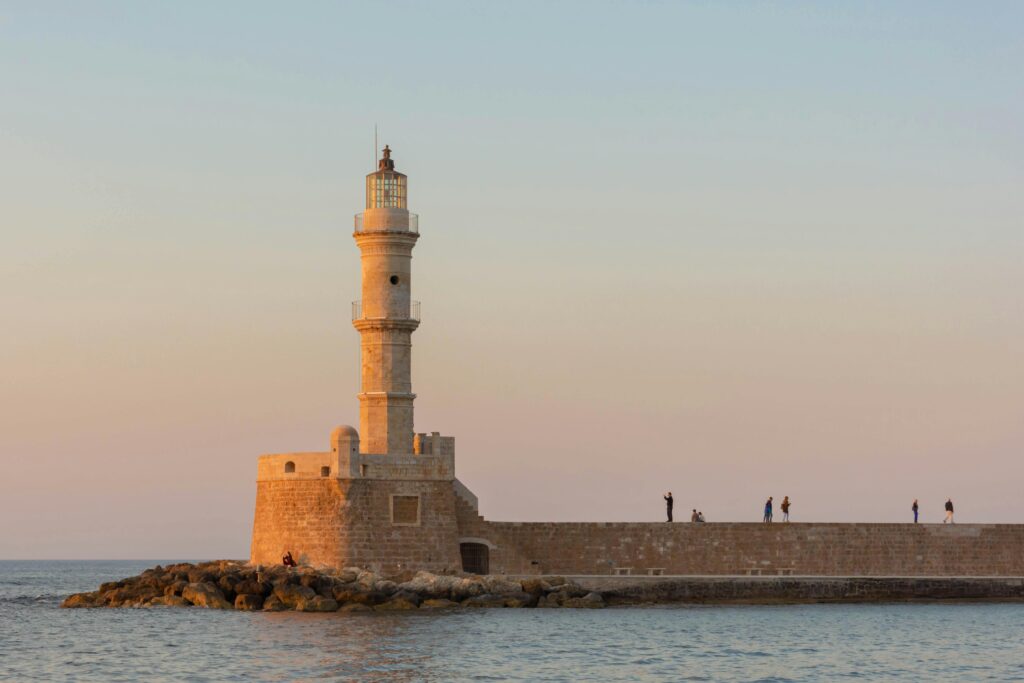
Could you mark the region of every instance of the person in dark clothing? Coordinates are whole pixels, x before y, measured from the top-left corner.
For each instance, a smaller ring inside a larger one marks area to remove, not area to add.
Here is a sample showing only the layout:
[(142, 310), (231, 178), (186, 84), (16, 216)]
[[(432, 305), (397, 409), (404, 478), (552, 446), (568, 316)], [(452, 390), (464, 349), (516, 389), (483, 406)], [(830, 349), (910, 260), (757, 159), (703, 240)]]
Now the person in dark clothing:
[(664, 497), (666, 504), (667, 522), (673, 522), (673, 506), (674, 502), (673, 497), (671, 492), (668, 492)]
[(784, 496), (784, 500), (781, 502), (780, 508), (783, 514), (783, 522), (789, 522), (789, 516), (790, 502), (788, 496)]
[(763, 523), (772, 523), (773, 505), (773, 499), (770, 495), (765, 504)]
[(945, 508), (946, 514), (943, 523), (954, 523), (954, 508), (951, 499), (947, 499), (945, 504)]
[(287, 551), (285, 555), (283, 556), (282, 561), (284, 566), (289, 567), (296, 567), (297, 565), (290, 551)]
[(912, 504), (912, 510), (914, 518), (914, 524), (918, 523), (918, 518), (919, 508), (918, 499), (915, 498)]

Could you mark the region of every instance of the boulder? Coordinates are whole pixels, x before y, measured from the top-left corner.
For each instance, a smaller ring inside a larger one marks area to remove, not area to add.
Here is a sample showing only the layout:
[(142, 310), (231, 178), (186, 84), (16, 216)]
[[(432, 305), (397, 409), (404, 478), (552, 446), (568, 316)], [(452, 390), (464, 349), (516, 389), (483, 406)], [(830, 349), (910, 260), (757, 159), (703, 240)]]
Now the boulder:
[(374, 607), (375, 610), (383, 611), (400, 610), (414, 610), (418, 608), (418, 601), (414, 602), (404, 597), (394, 597)]
[(157, 596), (144, 605), (150, 607), (157, 607), (161, 606), (166, 607), (188, 607), (192, 606), (190, 602), (179, 596), (169, 595), (171, 596), (164, 595), (162, 596)]
[(565, 600), (570, 599), (563, 593), (553, 592), (541, 598), (540, 597), (536, 606), (539, 608), (561, 608)]
[(336, 577), (341, 583), (350, 583), (357, 580), (361, 570), (357, 568), (345, 568), (337, 572)]
[(565, 594), (568, 598), (581, 598), (587, 595), (590, 591), (572, 582), (567, 582), (558, 587), (558, 592)]
[(480, 577), (474, 577), (459, 579), (453, 583), (450, 589), (450, 596), (452, 600), (459, 601), (463, 601), (468, 598), (478, 596), (485, 593), (484, 587)]
[(104, 602), (100, 591), (81, 593), (72, 595), (65, 599), (60, 606), (63, 608), (89, 608), (103, 606)]
[(164, 588), (164, 596), (181, 596), (182, 592), (188, 583), (184, 581), (173, 581)]
[(221, 576), (217, 584), (228, 601), (233, 601), (237, 593), (236, 586), (239, 582), (239, 579), (237, 575), (229, 574)]
[(107, 582), (101, 584), (98, 590), (101, 593), (105, 593), (122, 587), (127, 583), (124, 579), (119, 581)]
[(492, 594), (484, 594), (468, 598), (462, 602), (462, 605), (468, 607), (479, 607), (496, 608), (505, 607), (505, 596)]
[(350, 603), (339, 608), (338, 612), (350, 613), (351, 612), (366, 612), (373, 611), (371, 607), (365, 604), (359, 603)]
[(543, 595), (551, 591), (552, 587), (548, 582), (541, 578), (538, 577), (534, 578), (529, 578), (521, 581), (521, 587), (523, 591), (532, 595), (539, 596)]
[(566, 583), (566, 579), (562, 576), (552, 576), (550, 577), (546, 577), (545, 579), (550, 586), (555, 587), (561, 586)]
[(572, 608), (602, 608), (606, 606), (603, 598), (598, 592), (590, 592), (582, 597), (570, 597), (563, 602), (563, 607)]
[(397, 589), (397, 585), (395, 582), (388, 580), (379, 580), (373, 586), (374, 590), (390, 595), (394, 593)]
[(450, 600), (441, 598), (428, 598), (430, 599), (423, 600), (420, 605), (420, 609), (441, 609), (454, 608), (459, 606), (459, 604)]
[(267, 596), (272, 589), (271, 584), (253, 578), (241, 581), (235, 585), (234, 589), (237, 594), (248, 594), (259, 595), (263, 597)]
[(221, 591), (214, 584), (207, 582), (202, 582), (198, 583), (190, 583), (183, 589), (181, 597), (195, 606), (216, 609), (232, 609), (232, 604), (227, 601)]
[(285, 583), (276, 585), (273, 590), (273, 595), (289, 608), (296, 608), (301, 601), (308, 601), (315, 597), (317, 593), (312, 589), (304, 586)]
[(249, 593), (239, 593), (235, 599), (234, 604), (234, 609), (248, 611), (261, 610), (264, 605), (264, 600), (262, 595)]
[(326, 598), (320, 595), (316, 595), (308, 600), (300, 600), (296, 606), (296, 611), (307, 612), (334, 612), (338, 610), (339, 606), (337, 602), (332, 598)]
[(356, 603), (371, 606), (385, 601), (388, 597), (382, 593), (364, 590), (356, 584), (357, 588), (345, 587), (335, 590), (333, 598), (340, 604)]
[(283, 611), (289, 609), (288, 605), (284, 604), (276, 595), (272, 594), (264, 600), (262, 611)]
[(504, 595), (504, 607), (517, 608), (533, 607), (537, 604), (539, 597), (522, 591), (515, 593)]
[(208, 583), (215, 584), (220, 578), (209, 571), (208, 571), (199, 567), (196, 567), (188, 572), (187, 577), (189, 583)]
[(442, 575), (437, 575), (427, 572), (418, 572), (412, 579), (399, 585), (398, 590), (408, 590), (416, 593), (425, 598), (440, 599), (448, 599), (451, 595), (452, 587), (461, 580), (457, 577)]
[(510, 594), (522, 592), (522, 587), (520, 581), (511, 581), (506, 577), (498, 575), (488, 575), (482, 577), (482, 583), (484, 587), (484, 592), (490, 594)]

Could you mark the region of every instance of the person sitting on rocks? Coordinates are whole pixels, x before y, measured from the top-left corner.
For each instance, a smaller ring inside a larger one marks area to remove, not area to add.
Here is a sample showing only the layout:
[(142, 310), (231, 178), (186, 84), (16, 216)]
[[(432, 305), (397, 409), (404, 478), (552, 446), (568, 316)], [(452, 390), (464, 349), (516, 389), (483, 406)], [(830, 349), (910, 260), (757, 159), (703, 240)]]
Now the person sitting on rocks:
[(282, 560), (284, 566), (289, 567), (297, 567), (297, 564), (293, 557), (291, 552), (287, 551)]
[(699, 521), (698, 517), (698, 513), (696, 509), (693, 509), (691, 516), (691, 523), (695, 523)]
[(697, 517), (696, 521), (699, 523), (703, 523), (706, 522), (705, 518), (702, 512), (697, 512)]

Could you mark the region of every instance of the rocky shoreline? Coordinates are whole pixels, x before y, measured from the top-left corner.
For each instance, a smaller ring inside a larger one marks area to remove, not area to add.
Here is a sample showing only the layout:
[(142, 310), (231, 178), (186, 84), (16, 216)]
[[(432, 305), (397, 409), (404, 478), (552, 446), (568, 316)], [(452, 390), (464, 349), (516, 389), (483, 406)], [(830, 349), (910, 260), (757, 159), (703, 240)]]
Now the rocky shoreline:
[(243, 562), (224, 560), (197, 564), (185, 563), (150, 568), (140, 575), (101, 585), (98, 590), (69, 596), (60, 606), (70, 608), (127, 607), (198, 607), (252, 611), (340, 612), (471, 608), (600, 608), (611, 605), (684, 603), (693, 604), (786, 604), (828, 602), (977, 601), (1024, 602), (1024, 577), (840, 577), (806, 576), (766, 577), (726, 576), (632, 577), (595, 576), (583, 577), (542, 576), (521, 578), (494, 575), (440, 574), (410, 571), (391, 577), (356, 568), (342, 569), (251, 565)]
[(344, 570), (253, 566), (242, 562), (224, 560), (198, 564), (184, 563), (151, 568), (137, 576), (103, 584), (95, 591), (70, 595), (60, 606), (66, 608), (132, 607), (197, 607), (254, 611), (344, 612), (460, 608), (600, 608), (606, 605), (600, 592), (587, 590), (563, 577), (539, 577), (517, 580), (500, 576), (444, 575), (420, 572), (391, 577), (356, 568)]

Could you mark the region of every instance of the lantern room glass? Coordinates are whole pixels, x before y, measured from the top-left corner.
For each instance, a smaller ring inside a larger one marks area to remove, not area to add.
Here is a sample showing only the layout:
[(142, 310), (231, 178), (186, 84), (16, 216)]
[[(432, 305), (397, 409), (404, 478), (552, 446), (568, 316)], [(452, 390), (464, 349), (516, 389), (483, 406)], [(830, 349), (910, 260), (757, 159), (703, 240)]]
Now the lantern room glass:
[(367, 209), (380, 208), (390, 208), (407, 209), (407, 178), (404, 174), (392, 171), (378, 171), (367, 176), (366, 193), (366, 205)]

